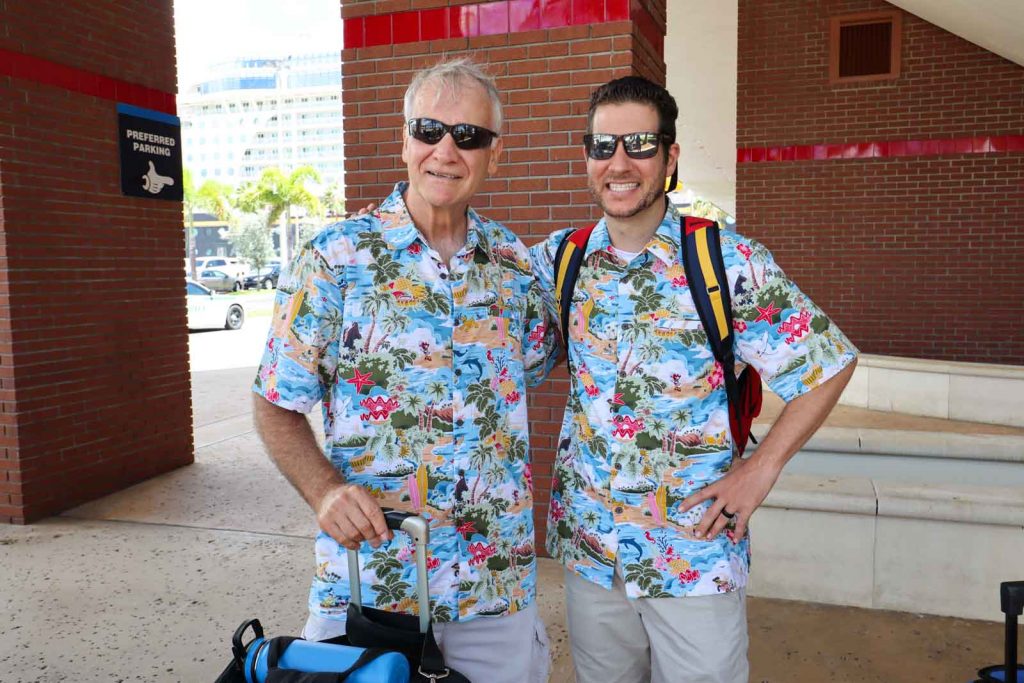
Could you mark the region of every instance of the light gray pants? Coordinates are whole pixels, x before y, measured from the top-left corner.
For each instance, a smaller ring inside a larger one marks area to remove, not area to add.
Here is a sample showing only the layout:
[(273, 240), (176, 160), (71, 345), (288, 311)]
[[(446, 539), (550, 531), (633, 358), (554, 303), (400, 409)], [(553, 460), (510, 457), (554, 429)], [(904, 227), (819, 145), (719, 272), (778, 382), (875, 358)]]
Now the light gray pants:
[(650, 598), (628, 599), (618, 569), (610, 591), (567, 570), (565, 574), (566, 600), (569, 632), (577, 683), (748, 683), (747, 636), (744, 590), (708, 596), (672, 598)]
[[(466, 676), (473, 683), (547, 683), (550, 669), (550, 654), (546, 630), (534, 603), (516, 614), (503, 617), (480, 617), (464, 622), (434, 623), (434, 633), (447, 665)], [(303, 630), (303, 637), (308, 640), (324, 640), (345, 634), (345, 620), (325, 619), (311, 614)]]

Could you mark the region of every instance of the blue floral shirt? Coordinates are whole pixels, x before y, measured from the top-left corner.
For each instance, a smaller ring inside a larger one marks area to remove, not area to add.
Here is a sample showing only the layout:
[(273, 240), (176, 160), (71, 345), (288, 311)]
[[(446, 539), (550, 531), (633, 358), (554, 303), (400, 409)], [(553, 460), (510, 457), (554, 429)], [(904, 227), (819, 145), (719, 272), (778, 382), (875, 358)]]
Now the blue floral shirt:
[[(692, 535), (710, 502), (683, 513), (681, 500), (722, 477), (731, 465), (733, 456), (722, 367), (715, 361), (687, 283), (683, 267), (678, 214), (670, 208), (647, 247), (627, 264), (612, 252), (605, 220), (598, 223), (588, 241), (569, 316), (570, 393), (556, 456), (548, 521), (547, 547), (552, 556), (583, 577), (610, 588), (617, 559), (621, 562), (628, 597), (704, 596), (745, 586), (750, 561), (747, 537), (735, 544), (725, 534), (707, 541)], [(728, 276), (736, 338), (737, 374), (747, 363), (756, 368), (771, 389), (787, 402), (826, 382), (854, 359), (858, 351), (828, 317), (787, 278), (764, 246), (731, 232), (722, 232), (721, 244)], [(553, 259), (566, 229), (532, 248), (535, 272), (547, 292), (546, 302), (555, 321)]]
[[(533, 602), (536, 582), (532, 484), (527, 431), (526, 382), (538, 383), (550, 368), (555, 329), (545, 323), (544, 307), (530, 268), (529, 252), (508, 228), (468, 211), (468, 241), (447, 266), (428, 245), (411, 220), (402, 197), (407, 185), (401, 182), (375, 213), (331, 225), (306, 245), (280, 283), (269, 337), (254, 390), (275, 405), (305, 413), (322, 401), (327, 457), (347, 481), (366, 487), (384, 506), (417, 512), (429, 519), (428, 565), (433, 617), (438, 622), (514, 613)], [(364, 543), (359, 553), (363, 603), (392, 611), (416, 613), (414, 547), (402, 533), (376, 550)], [(329, 618), (343, 615), (350, 593), (345, 550), (322, 531), (315, 540), (316, 568), (309, 605), (313, 614)]]

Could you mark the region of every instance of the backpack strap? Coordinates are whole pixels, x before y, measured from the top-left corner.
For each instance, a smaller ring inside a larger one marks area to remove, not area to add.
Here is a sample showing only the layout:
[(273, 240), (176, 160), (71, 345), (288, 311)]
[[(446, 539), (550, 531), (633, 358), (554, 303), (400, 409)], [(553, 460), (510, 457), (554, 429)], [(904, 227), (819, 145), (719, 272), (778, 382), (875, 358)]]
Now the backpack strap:
[(684, 268), (692, 295), (715, 359), (722, 367), (730, 414), (739, 419), (739, 389), (735, 372), (735, 361), (730, 292), (720, 243), (719, 226), (715, 221), (685, 215), (681, 221)]
[(555, 292), (562, 334), (562, 339), (568, 358), (569, 338), (569, 318), (572, 301), (572, 296), (582, 263), (589, 238), (596, 224), (572, 231), (566, 234), (559, 245), (554, 258)]

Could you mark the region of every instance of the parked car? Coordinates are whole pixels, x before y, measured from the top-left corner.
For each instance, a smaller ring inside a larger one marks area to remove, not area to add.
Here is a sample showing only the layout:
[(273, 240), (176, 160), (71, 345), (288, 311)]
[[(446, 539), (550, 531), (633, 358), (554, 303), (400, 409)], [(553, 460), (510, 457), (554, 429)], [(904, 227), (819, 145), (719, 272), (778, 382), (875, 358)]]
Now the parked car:
[(260, 269), (256, 272), (245, 277), (243, 281), (243, 285), (245, 289), (257, 288), (266, 289), (275, 289), (278, 284), (280, 273), (280, 265), (272, 265)]
[(223, 292), (238, 291), (242, 289), (242, 281), (237, 277), (220, 270), (215, 270), (207, 269), (199, 272), (199, 282), (206, 287), (214, 291)]
[(196, 267), (197, 271), (208, 270), (219, 270), (228, 274), (240, 280), (250, 273), (251, 269), (249, 264), (243, 260), (235, 257), (206, 256), (208, 257), (197, 257), (196, 262)]
[(187, 325), (189, 329), (199, 329), (222, 328), (230, 330), (237, 330), (241, 328), (245, 317), (244, 308), (237, 298), (219, 295), (193, 280), (186, 280), (187, 316)]

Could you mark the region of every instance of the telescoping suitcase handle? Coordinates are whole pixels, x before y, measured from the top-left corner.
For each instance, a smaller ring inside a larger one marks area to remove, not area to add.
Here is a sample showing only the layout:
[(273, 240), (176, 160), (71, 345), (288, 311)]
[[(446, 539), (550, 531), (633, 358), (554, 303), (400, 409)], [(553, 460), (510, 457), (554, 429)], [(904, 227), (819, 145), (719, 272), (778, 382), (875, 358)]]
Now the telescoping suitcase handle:
[[(415, 546), (417, 581), (416, 589), (419, 606), (419, 620), (420, 632), (426, 634), (430, 624), (429, 592), (427, 575), (426, 554), (426, 547), (429, 541), (429, 527), (427, 521), (421, 516), (388, 508), (382, 508), (388, 528), (395, 531), (401, 530), (409, 535)], [(360, 571), (357, 551), (349, 549), (347, 552), (351, 601), (358, 611), (362, 609)]]

